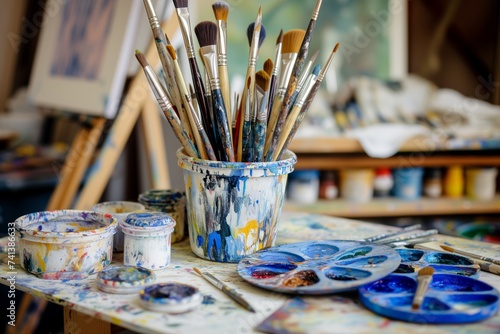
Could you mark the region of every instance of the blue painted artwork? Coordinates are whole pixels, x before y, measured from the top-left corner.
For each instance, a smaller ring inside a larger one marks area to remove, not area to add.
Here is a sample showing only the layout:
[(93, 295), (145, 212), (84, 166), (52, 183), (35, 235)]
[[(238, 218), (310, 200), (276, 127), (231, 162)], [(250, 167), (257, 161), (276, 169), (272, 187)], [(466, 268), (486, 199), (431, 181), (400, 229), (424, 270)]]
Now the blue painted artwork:
[(89, 1), (67, 0), (64, 4), (62, 10), (62, 18), (58, 31), (58, 35), (50, 71), (51, 75), (56, 76), (72, 77), (87, 80), (96, 80), (99, 73), (113, 19), (113, 14), (116, 0), (97, 0)]

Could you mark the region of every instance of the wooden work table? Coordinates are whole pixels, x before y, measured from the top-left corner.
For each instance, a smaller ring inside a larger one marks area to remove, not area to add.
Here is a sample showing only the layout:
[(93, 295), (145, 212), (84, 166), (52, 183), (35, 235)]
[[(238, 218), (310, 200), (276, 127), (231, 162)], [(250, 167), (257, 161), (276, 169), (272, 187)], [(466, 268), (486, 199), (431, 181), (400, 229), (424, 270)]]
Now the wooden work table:
[[(82, 280), (64, 281), (43, 280), (25, 272), (17, 263), (15, 267), (15, 288), (64, 306), (65, 314), (65, 333), (110, 333), (112, 324), (138, 332), (151, 333), (256, 333), (256, 326), (283, 305), (291, 296), (263, 290), (243, 281), (236, 271), (236, 264), (210, 262), (196, 257), (190, 250), (188, 241), (172, 245), (172, 261), (169, 268), (156, 272), (157, 276), (156, 282), (177, 281), (197, 286), (204, 297), (204, 303), (195, 310), (185, 314), (173, 315), (148, 311), (140, 307), (138, 294), (118, 295), (101, 292), (97, 287), (94, 275)], [(421, 331), (427, 334), (436, 333), (491, 333), (500, 331), (500, 316), (497, 315), (478, 323), (463, 325), (419, 325), (390, 320), (377, 315), (366, 309), (359, 302), (355, 291), (350, 293), (344, 293), (327, 296), (305, 297), (317, 302), (322, 300), (336, 306), (324, 323), (331, 322), (331, 333), (367, 333), (382, 331), (386, 333), (411, 333)], [(284, 212), (281, 217), (277, 243), (281, 244), (309, 240), (340, 239), (351, 239), (358, 240), (398, 228), (326, 216), (301, 213)], [(236, 304), (224, 294), (191, 271), (194, 266), (210, 272), (238, 291), (257, 309), (257, 313), (250, 313)], [(481, 271), (480, 279), (500, 289), (500, 277)], [(11, 271), (4, 262), (6, 255), (2, 255), (0, 282), (5, 285), (10, 284), (7, 280)], [(460, 239), (460, 243), (474, 247), (485, 246), (500, 255), (500, 246), (482, 244), (478, 242)], [(439, 240), (450, 240), (458, 242), (457, 238), (439, 236)], [(114, 257), (114, 263), (119, 263), (121, 256)], [(300, 328), (300, 322), (295, 329)]]

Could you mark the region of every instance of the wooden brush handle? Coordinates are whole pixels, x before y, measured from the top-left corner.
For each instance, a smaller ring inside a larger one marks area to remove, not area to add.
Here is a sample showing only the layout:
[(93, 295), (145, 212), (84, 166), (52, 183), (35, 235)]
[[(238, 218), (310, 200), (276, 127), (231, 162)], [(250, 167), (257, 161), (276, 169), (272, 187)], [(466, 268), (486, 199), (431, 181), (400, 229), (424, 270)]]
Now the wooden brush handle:
[[(192, 76), (193, 84), (197, 101), (199, 106), (202, 122), (205, 129), (210, 129), (212, 128), (207, 101), (204, 94), (204, 88), (199, 69), (195, 58), (189, 58), (188, 60)], [(207, 131), (207, 134), (213, 146), (215, 142), (215, 138), (211, 132), (212, 131)]]

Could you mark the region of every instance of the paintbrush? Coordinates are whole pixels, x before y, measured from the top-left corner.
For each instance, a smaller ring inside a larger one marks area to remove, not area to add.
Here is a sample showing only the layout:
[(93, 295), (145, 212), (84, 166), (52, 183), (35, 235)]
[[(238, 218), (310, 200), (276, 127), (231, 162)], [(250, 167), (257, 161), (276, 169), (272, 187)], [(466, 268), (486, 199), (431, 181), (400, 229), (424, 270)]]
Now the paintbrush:
[(388, 244), (391, 248), (407, 246), (413, 246), (417, 244), (431, 242), (437, 240), (434, 238), (423, 238), (419, 239), (413, 239), (410, 241), (401, 241)]
[(194, 110), (194, 107), (191, 99), (189, 95), (185, 95), (186, 103), (187, 103), (188, 111), (191, 113), (195, 123), (196, 128), (198, 131), (201, 142), (202, 143), (197, 146), (201, 147), (200, 154), (203, 159), (207, 159), (215, 161), (217, 160), (215, 153), (209, 139), (203, 126), (198, 116)]
[(498, 265), (500, 265), (500, 260), (484, 256), (470, 252), (465, 251), (448, 246), (444, 245), (440, 245), (441, 248), (449, 252), (450, 252), (466, 256), (471, 258), (488, 262)]
[[(317, 65), (314, 70), (312, 74), (310, 74), (304, 87), (300, 92), (297, 97), (296, 101), (291, 110), (280, 134), (276, 148), (274, 151), (269, 151), (266, 157), (266, 161), (276, 161), (282, 150), (284, 146), (286, 141), (290, 134), (292, 129), (307, 98), (312, 89), (319, 74), (321, 66)], [(272, 153), (272, 156), (270, 160), (268, 159), (269, 153)]]
[(209, 77), (211, 90), (213, 112), (216, 125), (216, 135), (220, 140), (222, 146), (220, 151), (223, 155), (219, 158), (224, 161), (234, 162), (235, 160), (230, 128), (230, 124), (228, 121), (226, 108), (222, 96), (218, 71), (217, 60), (217, 25), (209, 21), (204, 21), (196, 25), (195, 29), (195, 33), (198, 39), (200, 46), (200, 51), (204, 65)]
[(276, 150), (276, 146), (280, 133), (288, 115), (288, 111), (290, 110), (291, 98), (296, 89), (297, 84), (302, 72), (304, 63), (308, 53), (309, 46), (320, 10), (322, 0), (317, 0), (315, 7), (312, 14), (311, 19), (307, 28), (297, 55), (291, 74), (283, 100), (275, 127), (274, 126), (273, 136), (270, 147), (273, 152)]
[(181, 98), (182, 104), (180, 108), (178, 108), (178, 112), (181, 123), (192, 141), (194, 138), (201, 155), (200, 146), (199, 148), (200, 140), (199, 135), (196, 129), (196, 124), (192, 118), (191, 113), (187, 111), (186, 103), (184, 98), (182, 97), (188, 94), (187, 88), (177, 59), (177, 55), (175, 49), (171, 44), (167, 45), (167, 50), (172, 60), (174, 75), (178, 89), (181, 94)]
[(251, 110), (249, 97), (251, 86), (252, 86), (251, 77), (247, 78), (247, 83), (245, 87), (246, 99), (243, 103), (245, 103), (245, 113), (242, 126), (241, 136), (242, 156), (241, 161), (246, 161), (251, 158), (251, 154), (252, 147), (251, 149), (252, 140), (251, 142), (252, 128)]
[[(255, 82), (255, 71), (258, 54), (259, 49), (265, 37), (265, 31), (262, 24), (262, 8), (259, 6), (257, 17), (255, 22), (250, 24), (247, 29), (247, 37), (248, 37), (250, 46), (247, 70), (245, 77), (245, 82), (248, 82), (248, 78), (250, 78), (252, 82)], [(240, 112), (240, 122), (237, 139), (238, 143), (237, 150), (237, 161), (242, 161), (243, 147), (242, 138), (243, 122), (246, 111), (246, 100), (250, 98), (250, 108), (253, 108), (254, 85), (250, 85), (249, 96), (246, 95), (246, 88), (243, 91), (241, 100), (242, 104)], [(262, 37), (260, 36), (262, 31)]]
[(256, 73), (256, 80), (257, 90), (263, 90), (263, 96), (260, 103), (259, 109), (257, 113), (254, 127), (253, 142), (253, 151), (254, 149), (253, 158), (253, 162), (261, 162), (263, 158), (263, 153), (265, 141), (265, 136), (267, 128), (267, 111), (269, 90), (270, 78), (269, 74), (264, 71), (260, 71)]
[(423, 268), (418, 272), (417, 283), (417, 288), (413, 299), (412, 306), (412, 310), (418, 310), (421, 306), (428, 288), (432, 280), (432, 277), (434, 273), (434, 268), (428, 266)]
[(433, 229), (422, 232), (415, 233), (407, 236), (402, 236), (394, 238), (388, 238), (380, 241), (380, 240), (375, 243), (383, 244), (387, 244), (395, 242), (411, 240), (438, 234), (438, 230), (436, 229)]
[[(316, 59), (319, 53), (319, 49), (318, 51), (316, 51), (308, 62), (305, 69), (302, 73), (295, 90), (290, 99), (290, 106), (294, 107), (297, 98), (307, 78), (308, 78), (310, 69), (312, 64)], [(290, 115), (287, 115), (287, 120), (285, 120), (286, 123)], [(290, 110), (286, 112), (289, 114), (291, 109)]]
[(268, 124), (269, 120), (270, 113), (273, 107), (277, 83), (277, 77), (280, 71), (281, 57), (283, 37), (283, 30), (281, 29), (276, 41), (275, 54), (274, 63), (274, 67), (271, 74), (269, 94), (268, 111)]
[(277, 159), (280, 160), (287, 149), (290, 143), (294, 137), (298, 129), (311, 105), (318, 90), (332, 62), (334, 57), (338, 50), (340, 44), (338, 42), (334, 47), (318, 77), (317, 78), (299, 114), (285, 142)]
[(267, 131), (264, 155), (266, 155), (269, 150), (275, 129), (282, 105), (283, 99), (286, 92), (288, 82), (299, 50), (305, 34), (305, 30), (296, 29), (286, 32), (283, 36), (279, 81), (277, 85), (278, 90), (275, 96), (272, 109), (270, 112)]
[(394, 232), (380, 234), (364, 239), (364, 241), (369, 242), (373, 242), (391, 237), (393, 237), (402, 234), (421, 228), (421, 224), (415, 224), (410, 226), (406, 227)]
[(181, 123), (177, 115), (174, 110), (171, 102), (166, 95), (162, 86), (156, 74), (147, 61), (143, 54), (138, 50), (136, 50), (136, 57), (142, 67), (151, 88), (156, 98), (161, 109), (172, 128), (176, 136), (181, 143), (187, 154), (192, 157), (198, 158), (200, 157), (196, 148), (184, 129), (181, 127)]
[[(192, 39), (190, 17), (188, 6), (188, 0), (173, 0), (174, 5), (176, 8), (176, 12), (180, 27), (187, 55), (196, 98), (199, 108), (202, 121), (205, 129), (210, 129), (211, 125), (211, 121), (210, 119), (208, 105), (204, 95), (204, 89), (202, 80), (196, 59)], [(209, 138), (213, 146), (215, 139), (209, 130), (208, 132)]]
[(255, 313), (254, 309), (244, 298), (233, 289), (232, 289), (224, 283), (209, 273), (201, 272), (198, 268), (194, 267), (193, 270), (203, 278), (223, 292), (235, 301), (246, 309), (250, 311)]
[[(153, 35), (160, 60), (165, 74), (168, 96), (175, 106), (178, 112), (181, 113), (182, 104), (181, 95), (175, 81), (175, 75), (173, 69), (173, 62), (166, 48), (167, 42), (164, 34), (161, 28), (160, 23), (153, 6), (150, 0), (143, 0), (146, 12)], [(191, 134), (191, 129), (186, 127), (187, 134)]]
[(219, 1), (212, 4), (212, 7), (216, 21), (217, 27), (217, 49), (218, 69), (220, 81), (222, 95), (226, 108), (229, 124), (232, 124), (231, 105), (230, 86), (227, 65), (227, 19), (230, 5), (224, 1)]

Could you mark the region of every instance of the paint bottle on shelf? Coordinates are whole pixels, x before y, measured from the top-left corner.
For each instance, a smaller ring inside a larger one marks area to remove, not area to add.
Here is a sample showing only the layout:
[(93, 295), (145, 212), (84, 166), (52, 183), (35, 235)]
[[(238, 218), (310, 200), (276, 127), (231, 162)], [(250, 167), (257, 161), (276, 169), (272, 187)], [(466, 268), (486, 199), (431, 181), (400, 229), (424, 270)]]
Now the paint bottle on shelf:
[(379, 168), (375, 170), (374, 189), (374, 197), (385, 197), (389, 196), (391, 190), (394, 184), (393, 176), (389, 168)]
[(289, 175), (287, 190), (288, 198), (293, 201), (305, 204), (310, 204), (316, 202), (318, 198), (319, 190), (319, 176), (320, 174), (318, 170), (296, 170)]
[(442, 173), (440, 168), (429, 168), (425, 170), (424, 178), (424, 182), (423, 191), (425, 196), (433, 198), (439, 198), (442, 194)]
[(455, 165), (453, 166), (449, 166), (446, 171), (444, 178), (444, 184), (443, 186), (444, 190), (444, 194), (448, 197), (457, 198), (462, 196), (464, 192), (464, 184), (463, 167)]
[(361, 203), (370, 201), (373, 196), (373, 192), (374, 170), (369, 168), (362, 168), (356, 169), (348, 169), (340, 170), (339, 174), (340, 176), (340, 188), (341, 196), (348, 201)]
[(404, 168), (396, 168), (393, 173), (394, 177), (394, 183), (393, 192), (395, 197), (405, 200), (418, 200), (421, 196), (422, 189), (423, 167), (406, 167)]
[(497, 169), (493, 167), (483, 167), (481, 168), (467, 168), (465, 172), (466, 176), (466, 193), (467, 197), (478, 200), (490, 200), (494, 197), (496, 189), (496, 185)]
[(328, 171), (323, 171), (320, 175), (320, 179), (319, 198), (323, 199), (330, 200), (337, 198), (338, 194), (338, 189), (337, 185), (335, 172), (332, 170)]

